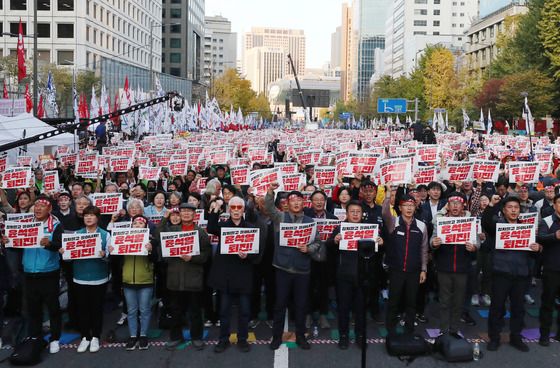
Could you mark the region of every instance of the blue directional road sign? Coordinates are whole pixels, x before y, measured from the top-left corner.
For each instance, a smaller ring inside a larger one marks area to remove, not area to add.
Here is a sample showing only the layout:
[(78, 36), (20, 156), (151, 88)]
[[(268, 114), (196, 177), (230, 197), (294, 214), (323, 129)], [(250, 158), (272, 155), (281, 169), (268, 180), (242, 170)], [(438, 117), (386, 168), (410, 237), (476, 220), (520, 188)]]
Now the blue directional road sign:
[(407, 99), (387, 99), (379, 98), (378, 101), (378, 113), (394, 113), (392, 114), (398, 113), (398, 114), (407, 112)]
[(339, 114), (339, 119), (346, 120), (350, 118), (351, 117), (351, 113), (349, 112), (344, 112)]

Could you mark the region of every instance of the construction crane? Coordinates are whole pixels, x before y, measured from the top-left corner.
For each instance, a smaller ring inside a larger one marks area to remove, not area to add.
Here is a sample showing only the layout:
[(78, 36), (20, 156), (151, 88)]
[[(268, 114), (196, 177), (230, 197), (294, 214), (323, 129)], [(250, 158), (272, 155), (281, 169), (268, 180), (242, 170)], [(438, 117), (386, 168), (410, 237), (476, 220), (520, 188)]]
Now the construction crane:
[(297, 74), (293, 60), (290, 53), (287, 56), (295, 79), (298, 90), (299, 98), (300, 96), (300, 101), (304, 110), (304, 113), (306, 125), (306, 129), (310, 130), (314, 130), (318, 129), (318, 125), (317, 124), (310, 121), (310, 117), (307, 111), (307, 108), (299, 80)]

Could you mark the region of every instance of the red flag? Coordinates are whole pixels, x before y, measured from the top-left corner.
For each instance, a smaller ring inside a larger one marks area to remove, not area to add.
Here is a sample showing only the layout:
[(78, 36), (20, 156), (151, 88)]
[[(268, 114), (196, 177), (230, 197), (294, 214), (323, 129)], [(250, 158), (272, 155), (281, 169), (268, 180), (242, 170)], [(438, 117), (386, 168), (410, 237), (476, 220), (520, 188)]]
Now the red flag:
[(17, 52), (18, 74), (18, 82), (19, 82), (26, 77), (25, 54), (24, 42), (23, 35), (23, 26), (20, 18), (19, 29), (17, 47)]
[[(118, 102), (119, 96), (118, 92), (116, 92), (114, 102), (114, 107), (113, 112), (117, 112), (119, 109), (119, 100)], [(112, 119), (114, 126), (118, 126), (120, 122), (119, 120), (119, 116), (117, 115)]]
[(43, 95), (41, 94), (39, 102), (37, 109), (37, 118), (42, 119), (44, 115), (43, 97)]
[(7, 87), (4, 79), (3, 84), (3, 99), (8, 99), (9, 97)]
[(33, 102), (30, 93), (29, 88), (29, 84), (26, 84), (25, 92), (26, 108), (27, 113), (29, 113), (32, 111), (33, 107)]

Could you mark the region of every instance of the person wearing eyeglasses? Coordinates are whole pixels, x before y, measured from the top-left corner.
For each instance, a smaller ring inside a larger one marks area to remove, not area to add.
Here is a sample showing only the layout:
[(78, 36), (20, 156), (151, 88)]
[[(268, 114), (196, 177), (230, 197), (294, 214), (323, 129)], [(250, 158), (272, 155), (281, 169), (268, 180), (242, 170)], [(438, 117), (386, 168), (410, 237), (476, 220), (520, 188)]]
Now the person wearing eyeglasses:
[(219, 291), (221, 297), (220, 312), (220, 334), (219, 341), (214, 350), (218, 354), (229, 348), (230, 327), (232, 303), (235, 298), (239, 300), (237, 344), (238, 349), (243, 352), (248, 352), (250, 348), (248, 341), (248, 329), (251, 311), (251, 299), (254, 265), (259, 259), (259, 254), (263, 253), (264, 240), (259, 239), (259, 253), (255, 254), (249, 254), (245, 252), (240, 252), (236, 254), (223, 254), (219, 251), (222, 243), (221, 232), (222, 228), (257, 228), (252, 224), (248, 223), (244, 218), (245, 208), (245, 203), (242, 198), (235, 196), (228, 201), (229, 220), (219, 223), (220, 202), (215, 202), (211, 204), (208, 216), (208, 233), (219, 237), (218, 251), (213, 261), (208, 280), (209, 286)]
[(305, 317), (308, 302), (311, 262), (311, 257), (320, 251), (321, 244), (318, 236), (308, 244), (295, 247), (288, 247), (280, 246), (280, 223), (314, 223), (313, 219), (305, 215), (303, 211), (304, 198), (301, 192), (293, 191), (288, 194), (287, 212), (282, 212), (275, 207), (274, 192), (280, 185), (276, 182), (272, 182), (269, 187), (265, 199), (265, 207), (274, 225), (275, 238), (273, 266), (276, 272), (276, 302), (274, 311), (273, 334), (270, 346), (271, 350), (276, 350), (281, 346), (285, 319), (285, 312), (289, 302), (293, 300), (295, 308), (296, 332), (296, 345), (305, 350), (310, 349), (310, 345), (306, 338)]

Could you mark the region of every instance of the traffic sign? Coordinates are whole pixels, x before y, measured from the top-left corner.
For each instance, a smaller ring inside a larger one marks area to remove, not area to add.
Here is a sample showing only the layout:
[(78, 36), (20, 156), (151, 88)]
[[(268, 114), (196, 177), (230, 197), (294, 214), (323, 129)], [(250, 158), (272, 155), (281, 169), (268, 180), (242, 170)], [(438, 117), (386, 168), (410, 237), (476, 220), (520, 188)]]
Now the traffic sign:
[(398, 113), (398, 114), (407, 112), (407, 99), (384, 99), (380, 98), (378, 101), (378, 113)]
[(351, 113), (349, 112), (344, 112), (339, 114), (339, 119), (343, 120), (347, 120), (348, 119), (351, 117)]

